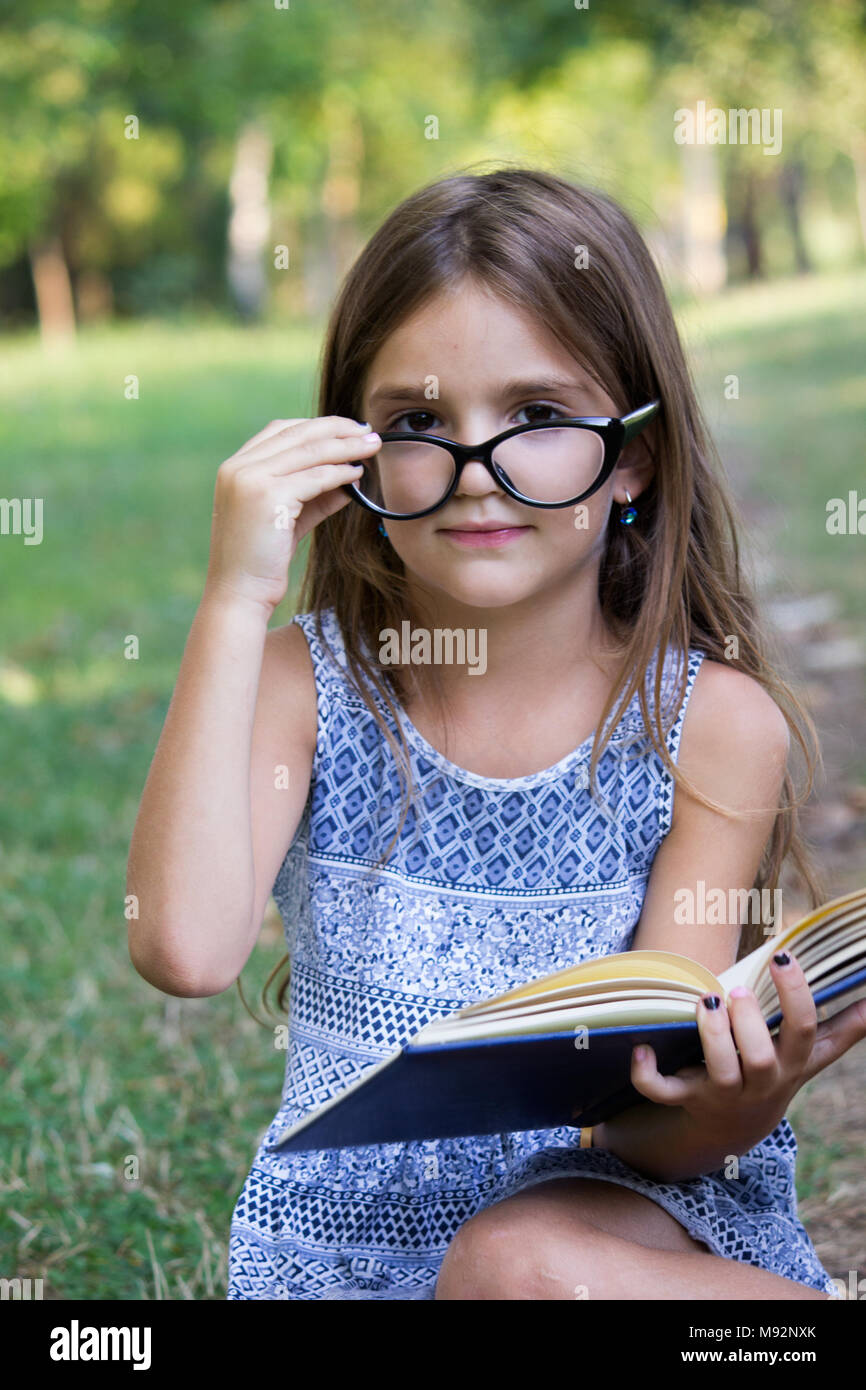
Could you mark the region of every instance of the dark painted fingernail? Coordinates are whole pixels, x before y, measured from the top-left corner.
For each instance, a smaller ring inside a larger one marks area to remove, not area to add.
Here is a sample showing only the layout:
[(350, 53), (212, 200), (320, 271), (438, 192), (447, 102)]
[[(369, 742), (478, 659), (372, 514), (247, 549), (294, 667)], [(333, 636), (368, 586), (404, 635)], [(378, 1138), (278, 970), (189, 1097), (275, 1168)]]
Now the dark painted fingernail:
[(791, 957), (787, 951), (783, 951), (774, 955), (773, 959), (776, 964), (780, 966), (784, 966), (790, 963)]
[(716, 1010), (720, 1005), (721, 1001), (718, 995), (703, 996), (703, 1002), (706, 1008), (710, 1010)]
[(367, 421), (361, 422), (359, 420), (358, 425), (361, 427), (369, 429), (370, 427), (370, 422)]

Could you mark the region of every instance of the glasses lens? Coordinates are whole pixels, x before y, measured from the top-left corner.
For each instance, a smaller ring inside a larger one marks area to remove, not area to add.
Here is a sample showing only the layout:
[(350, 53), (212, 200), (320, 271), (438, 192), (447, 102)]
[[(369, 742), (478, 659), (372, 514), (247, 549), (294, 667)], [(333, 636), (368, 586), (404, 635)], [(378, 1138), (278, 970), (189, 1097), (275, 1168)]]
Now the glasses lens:
[(364, 474), (355, 485), (362, 496), (384, 510), (407, 515), (431, 508), (444, 497), (454, 477), (454, 463), (450, 452), (435, 445), (411, 441), (385, 441), (377, 453), (365, 461)]
[(590, 488), (602, 469), (604, 461), (604, 446), (602, 438), (592, 430), (576, 427), (531, 430), (499, 443), (493, 453), (493, 462), (500, 475), (519, 493), (538, 502), (563, 503), (581, 495)]

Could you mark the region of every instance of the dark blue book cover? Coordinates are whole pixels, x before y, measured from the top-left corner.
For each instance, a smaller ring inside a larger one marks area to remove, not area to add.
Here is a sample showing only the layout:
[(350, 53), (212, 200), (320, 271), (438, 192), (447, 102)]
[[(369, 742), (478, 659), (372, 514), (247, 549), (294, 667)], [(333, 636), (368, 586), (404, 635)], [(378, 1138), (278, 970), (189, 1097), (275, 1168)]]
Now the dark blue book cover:
[[(670, 1074), (703, 1058), (697, 1022), (679, 1022), (590, 1029), (581, 1039), (571, 1031), (421, 1044), (410, 1042), (383, 1062), (376, 1063), (353, 1085), (283, 1133), (270, 1151), (288, 1152), (570, 1126), (582, 1127), (600, 1122), (645, 1099), (630, 1083), (632, 1049), (641, 1042), (653, 1046), (660, 1072)], [(818, 1007), (842, 996), (866, 995), (866, 968), (813, 993)], [(766, 1020), (771, 1032), (777, 1031), (782, 1017), (778, 1011)]]

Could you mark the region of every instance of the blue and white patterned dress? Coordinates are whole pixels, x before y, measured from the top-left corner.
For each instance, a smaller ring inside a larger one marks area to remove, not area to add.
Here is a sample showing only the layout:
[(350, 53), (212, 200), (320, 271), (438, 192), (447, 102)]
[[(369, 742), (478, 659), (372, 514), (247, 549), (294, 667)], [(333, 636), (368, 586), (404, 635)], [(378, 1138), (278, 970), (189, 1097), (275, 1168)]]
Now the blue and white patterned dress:
[[(392, 751), (347, 676), (341, 634), (333, 611), (327, 611), (322, 625), (336, 662), (316, 635), (314, 615), (297, 616), (310, 646), (317, 688), (318, 736), (308, 805), (273, 887), (291, 958), (288, 1047), (282, 1105), (262, 1139), (232, 1215), (229, 1251), (228, 1299), (431, 1299), (444, 1252), (460, 1226), (479, 1210), (543, 1180), (564, 1176), (601, 1178), (631, 1188), (657, 1202), (712, 1251), (827, 1292), (836, 1292), (797, 1214), (794, 1175), (797, 1142), (787, 1119), (741, 1159), (736, 1180), (718, 1172), (674, 1183), (655, 1183), (606, 1150), (580, 1149), (576, 1127), (279, 1155), (265, 1151), (279, 1131), (332, 1096), (438, 1016), (566, 966), (631, 947), (655, 853), (671, 825), (674, 783), (648, 742), (635, 694), (598, 765), (598, 784), (609, 810), (589, 797), (587, 778), (592, 736), (553, 767), (511, 780), (487, 778), (458, 767), (429, 745), (401, 711), (423, 814), (411, 810), (387, 865), (373, 868), (397, 826), (401, 793)], [(703, 654), (692, 650), (686, 695), (666, 744), (676, 761), (685, 710)], [(676, 655), (667, 652), (662, 703), (678, 674)], [(651, 709), (653, 663), (646, 678)]]

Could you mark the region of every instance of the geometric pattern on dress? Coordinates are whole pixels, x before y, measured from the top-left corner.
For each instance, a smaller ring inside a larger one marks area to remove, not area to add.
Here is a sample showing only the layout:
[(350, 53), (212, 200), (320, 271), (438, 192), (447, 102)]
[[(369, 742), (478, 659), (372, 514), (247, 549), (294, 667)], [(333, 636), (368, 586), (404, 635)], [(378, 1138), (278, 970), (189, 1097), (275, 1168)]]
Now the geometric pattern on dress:
[[(330, 652), (319, 638), (312, 613), (296, 617), (308, 640), (316, 679), (318, 727), (310, 795), (295, 836), (273, 885), (292, 965), (282, 1103), (261, 1141), (234, 1208), (229, 1241), (228, 1299), (431, 1299), (444, 1252), (462, 1224), (477, 1212), (534, 1184), (560, 1176), (606, 1178), (655, 1200), (713, 1252), (836, 1293), (797, 1215), (794, 1180), (797, 1140), (787, 1119), (739, 1161), (739, 1177), (727, 1179), (722, 1171), (675, 1183), (656, 1183), (606, 1151), (581, 1149), (576, 1127), (276, 1155), (266, 1149), (279, 1130), (331, 1097), (432, 1019), (556, 969), (631, 948), (655, 854), (672, 824), (673, 781), (647, 738), (635, 693), (597, 768), (599, 801), (585, 785), (592, 737), (551, 768), (517, 779), (487, 779), (451, 763), (404, 721), (420, 814), (411, 809), (387, 864), (375, 867), (397, 828), (401, 792), (393, 754), (349, 678), (338, 623), (330, 610), (322, 618)], [(675, 763), (687, 704), (704, 653), (691, 650), (685, 697), (665, 742)], [(663, 703), (678, 676), (675, 654), (668, 652), (663, 673)], [(646, 694), (652, 711), (654, 659), (647, 674)], [(373, 694), (393, 732), (390, 714)]]

